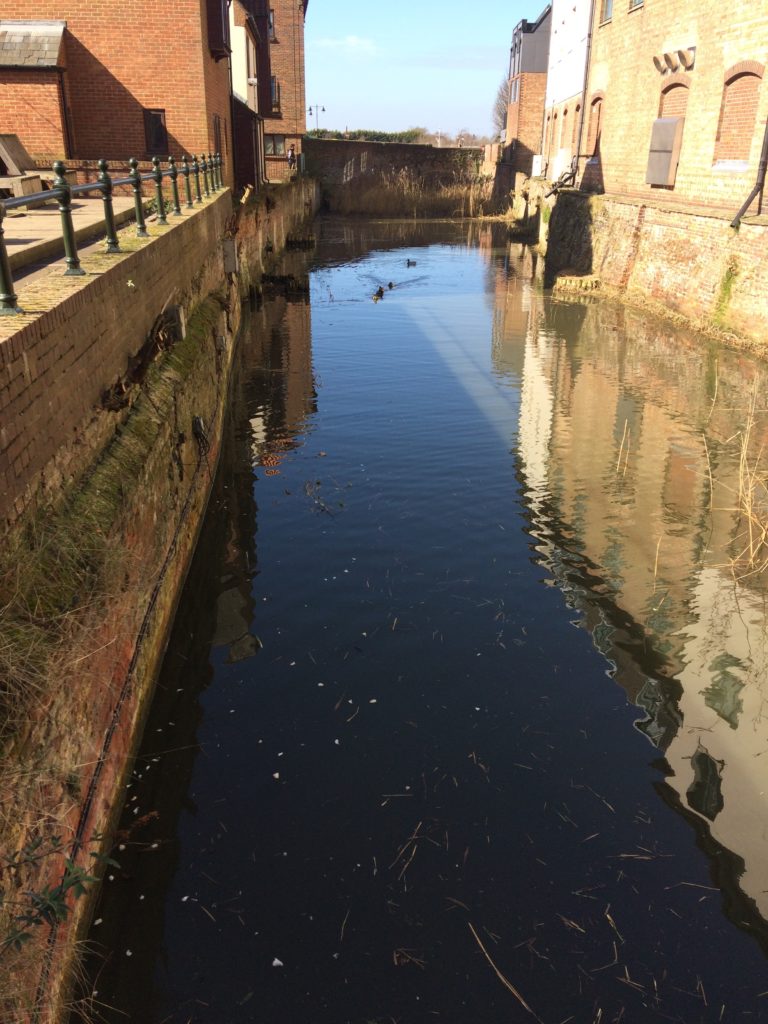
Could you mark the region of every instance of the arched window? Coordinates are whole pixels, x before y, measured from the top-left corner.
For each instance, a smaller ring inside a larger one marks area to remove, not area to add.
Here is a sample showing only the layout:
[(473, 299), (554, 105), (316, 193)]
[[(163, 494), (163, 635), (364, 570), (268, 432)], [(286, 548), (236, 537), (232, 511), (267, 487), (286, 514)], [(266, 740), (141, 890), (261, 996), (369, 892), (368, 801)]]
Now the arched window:
[(659, 115), (661, 117), (685, 117), (688, 97), (688, 85), (680, 82), (672, 82), (662, 91)]
[(586, 152), (588, 156), (595, 156), (599, 155), (603, 115), (603, 100), (602, 96), (596, 96), (590, 104), (589, 121)]
[(578, 139), (579, 125), (581, 114), (581, 105), (577, 104), (574, 111), (572, 134), (572, 148), (575, 150), (578, 144)]
[(559, 149), (569, 145), (569, 133), (568, 109), (567, 107), (563, 110), (561, 122), (561, 130), (559, 144)]
[(726, 72), (714, 152), (714, 161), (748, 161), (755, 127), (759, 91), (764, 68), (756, 62), (743, 62)]
[(559, 139), (558, 132), (558, 115), (556, 111), (553, 115), (552, 126), (552, 131), (550, 143), (550, 148), (549, 152), (556, 151), (557, 149)]
[(543, 153), (548, 154), (551, 142), (551, 115), (547, 115), (546, 120), (544, 142)]

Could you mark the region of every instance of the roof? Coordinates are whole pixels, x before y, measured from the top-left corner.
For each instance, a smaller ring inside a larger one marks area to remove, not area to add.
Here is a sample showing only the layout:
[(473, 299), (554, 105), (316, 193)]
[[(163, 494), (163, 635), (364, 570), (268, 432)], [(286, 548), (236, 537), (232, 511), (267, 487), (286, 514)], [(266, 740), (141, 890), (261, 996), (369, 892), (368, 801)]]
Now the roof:
[(0, 24), (0, 67), (51, 68), (63, 66), (62, 42), (66, 21), (42, 21), (1, 19)]

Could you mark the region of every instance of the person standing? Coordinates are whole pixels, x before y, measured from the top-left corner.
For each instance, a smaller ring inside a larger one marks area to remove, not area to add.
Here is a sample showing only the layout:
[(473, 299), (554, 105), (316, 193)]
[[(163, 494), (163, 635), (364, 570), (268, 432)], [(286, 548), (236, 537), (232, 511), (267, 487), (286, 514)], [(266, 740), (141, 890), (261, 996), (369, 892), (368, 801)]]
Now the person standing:
[(295, 148), (294, 144), (291, 144), (288, 151), (287, 157), (288, 167), (291, 172), (295, 169), (296, 165), (296, 159)]

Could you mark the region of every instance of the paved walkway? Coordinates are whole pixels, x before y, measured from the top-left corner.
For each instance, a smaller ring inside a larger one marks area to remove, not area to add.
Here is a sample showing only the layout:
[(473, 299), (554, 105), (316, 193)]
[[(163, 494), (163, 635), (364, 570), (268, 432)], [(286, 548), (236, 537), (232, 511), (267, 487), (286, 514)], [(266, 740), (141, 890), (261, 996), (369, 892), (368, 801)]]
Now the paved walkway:
[[(61, 217), (56, 202), (52, 201), (50, 205), (29, 210), (18, 210), (8, 211), (3, 221), (4, 238), (15, 281), (24, 276), (21, 268), (52, 263), (64, 254), (61, 225)], [(91, 199), (77, 199), (72, 204), (72, 215), (78, 249), (105, 235), (104, 207), (101, 198)], [(112, 199), (115, 219), (118, 226), (133, 218), (134, 203), (132, 197), (116, 196)]]

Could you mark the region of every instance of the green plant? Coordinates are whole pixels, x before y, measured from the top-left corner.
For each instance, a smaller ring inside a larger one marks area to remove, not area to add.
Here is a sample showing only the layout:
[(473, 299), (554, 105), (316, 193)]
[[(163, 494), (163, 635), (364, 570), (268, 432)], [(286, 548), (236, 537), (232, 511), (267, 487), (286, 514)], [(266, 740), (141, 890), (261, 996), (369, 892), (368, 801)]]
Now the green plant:
[[(65, 847), (61, 836), (55, 835), (46, 838), (38, 837), (31, 840), (17, 853), (10, 855), (0, 855), (0, 877), (4, 888), (18, 888), (22, 883), (21, 877), (25, 872), (35, 868), (43, 861), (52, 857), (60, 857), (64, 860), (61, 876), (56, 884), (46, 884), (37, 889), (22, 890), (20, 899), (10, 899), (5, 891), (0, 888), (0, 913), (7, 913), (8, 929), (5, 935), (0, 936), (0, 958), (8, 950), (20, 951), (34, 936), (36, 929), (43, 925), (51, 925), (66, 920), (70, 910), (69, 900), (76, 900), (85, 894), (88, 885), (97, 879), (65, 854)], [(106, 864), (117, 866), (116, 862), (99, 854), (91, 853), (92, 857)]]
[(718, 325), (722, 325), (726, 312), (730, 302), (734, 283), (738, 275), (738, 263), (735, 257), (731, 256), (727, 261), (725, 270), (720, 282), (718, 297), (715, 306), (714, 320)]

